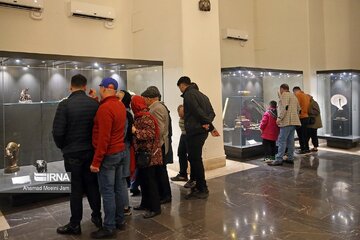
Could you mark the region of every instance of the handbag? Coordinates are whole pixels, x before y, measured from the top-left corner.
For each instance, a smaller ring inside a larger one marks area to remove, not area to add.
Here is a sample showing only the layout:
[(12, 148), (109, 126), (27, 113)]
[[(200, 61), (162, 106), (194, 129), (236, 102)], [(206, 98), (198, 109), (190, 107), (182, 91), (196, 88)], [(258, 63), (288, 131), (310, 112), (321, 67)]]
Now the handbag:
[(150, 153), (147, 151), (142, 149), (138, 149), (140, 150), (136, 151), (135, 156), (136, 167), (139, 168), (145, 168), (149, 166), (151, 158), (151, 153)]
[(308, 124), (310, 125), (314, 124), (316, 120), (314, 116), (309, 116), (309, 120)]

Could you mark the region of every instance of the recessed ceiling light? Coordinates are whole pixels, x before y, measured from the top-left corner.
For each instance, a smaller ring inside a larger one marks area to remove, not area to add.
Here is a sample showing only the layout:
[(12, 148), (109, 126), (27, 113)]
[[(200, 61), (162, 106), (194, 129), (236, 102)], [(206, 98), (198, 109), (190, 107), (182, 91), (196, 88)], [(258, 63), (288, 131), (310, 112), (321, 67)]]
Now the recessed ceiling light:
[(94, 64), (95, 67), (98, 67), (99, 65), (96, 61)]
[(24, 69), (25, 71), (28, 70), (28, 67), (23, 67), (23, 71)]
[(100, 66), (99, 70), (103, 70), (102, 66), (101, 68)]
[(114, 73), (116, 71), (114, 70), (110, 70), (111, 73)]
[(15, 60), (16, 63), (20, 63), (20, 60), (18, 59)]

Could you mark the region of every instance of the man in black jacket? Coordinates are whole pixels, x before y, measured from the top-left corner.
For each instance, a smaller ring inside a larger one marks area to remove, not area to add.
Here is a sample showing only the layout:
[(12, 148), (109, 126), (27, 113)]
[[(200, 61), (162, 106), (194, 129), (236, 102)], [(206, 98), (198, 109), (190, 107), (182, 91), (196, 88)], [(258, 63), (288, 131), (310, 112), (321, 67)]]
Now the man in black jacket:
[(70, 223), (58, 228), (57, 231), (60, 234), (71, 234), (76, 235), (81, 234), (81, 229), (80, 224), (83, 212), (83, 206), (82, 204), (83, 194), (86, 193), (92, 212), (92, 221), (99, 229), (102, 225), (101, 212), (101, 200), (96, 173), (90, 173), (90, 167), (94, 153), (92, 142), (92, 135), (93, 121), (99, 105), (97, 101), (91, 98), (86, 95), (86, 89), (87, 79), (83, 76), (79, 74), (72, 77), (70, 91), (72, 92), (68, 98), (60, 102), (57, 109), (53, 124), (53, 138), (58, 148), (60, 148), (63, 154), (66, 171), (71, 173), (71, 184), (72, 190), (70, 196), (70, 202), (71, 214)]
[(190, 77), (183, 76), (178, 80), (177, 85), (182, 93), (182, 97), (184, 98), (184, 119), (186, 134), (186, 139), (188, 146), (188, 156), (192, 173), (196, 182), (196, 185), (186, 197), (186, 199), (197, 198), (207, 198), (209, 192), (206, 183), (203, 163), (202, 160), (202, 148), (208, 136), (208, 132), (213, 130), (212, 121), (216, 117), (208, 97), (199, 91), (191, 82)]

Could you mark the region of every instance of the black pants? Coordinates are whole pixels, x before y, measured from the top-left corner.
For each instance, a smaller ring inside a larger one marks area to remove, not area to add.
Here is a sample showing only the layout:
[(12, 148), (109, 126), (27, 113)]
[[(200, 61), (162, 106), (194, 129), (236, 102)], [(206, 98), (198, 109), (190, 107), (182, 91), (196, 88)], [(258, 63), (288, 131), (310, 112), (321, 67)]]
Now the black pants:
[(170, 184), (167, 170), (167, 166), (165, 163), (165, 145), (162, 145), (163, 163), (163, 164), (156, 168), (155, 175), (156, 173), (156, 178), (158, 186), (158, 188), (160, 199), (172, 198), (170, 197), (172, 197)]
[(191, 172), (196, 182), (196, 188), (200, 191), (205, 191), (207, 190), (207, 186), (206, 184), (204, 168), (202, 158), (202, 152), (203, 146), (208, 136), (208, 132), (204, 134), (193, 135), (189, 136), (187, 133), (186, 138), (188, 149), (188, 155), (191, 168)]
[(92, 210), (92, 217), (101, 217), (101, 199), (99, 189), (98, 181), (96, 173), (91, 173), (90, 168), (94, 152), (92, 151), (84, 151), (80, 152), (74, 153), (64, 155), (65, 170), (71, 173), (71, 185), (70, 204), (71, 214), (70, 223), (77, 225), (81, 223), (83, 212), (83, 198), (84, 192), (88, 199), (89, 204)]
[(263, 139), (264, 154), (265, 158), (270, 157), (275, 157), (277, 151), (276, 146), (276, 141), (269, 140), (265, 139)]
[(312, 143), (315, 148), (317, 148), (319, 145), (317, 133), (317, 129), (315, 128), (310, 128), (306, 129), (308, 130), (308, 136), (307, 143), (310, 139), (311, 138)]
[(161, 166), (150, 166), (152, 167), (142, 168), (138, 168), (138, 177), (140, 184), (142, 194), (141, 205), (141, 206), (146, 208), (150, 210), (151, 211), (160, 211), (160, 200), (157, 181), (156, 177), (156, 173), (157, 169)]
[[(188, 150), (186, 140), (186, 135), (182, 134), (180, 138), (180, 139), (178, 147), (178, 153), (180, 169), (179, 175), (183, 177), (187, 177), (188, 159)], [(191, 176), (190, 178), (192, 179)]]
[(308, 138), (307, 134), (308, 135), (307, 125), (309, 124), (309, 118), (302, 118), (300, 119), (301, 123), (301, 126), (296, 129), (296, 130), (299, 140), (301, 150), (305, 151), (308, 150), (309, 150)]

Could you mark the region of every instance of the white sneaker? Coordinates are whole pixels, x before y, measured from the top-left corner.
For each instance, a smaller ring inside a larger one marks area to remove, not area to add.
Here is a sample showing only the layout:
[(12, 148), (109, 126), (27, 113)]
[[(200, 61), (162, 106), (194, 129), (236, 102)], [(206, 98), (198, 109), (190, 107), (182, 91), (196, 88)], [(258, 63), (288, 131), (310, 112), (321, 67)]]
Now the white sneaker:
[(284, 155), (283, 158), (283, 160), (286, 160), (284, 161), (288, 160), (288, 156), (286, 155)]
[(273, 160), (269, 158), (267, 158), (266, 160), (265, 158), (265, 163), (270, 163), (274, 161), (275, 160)]

